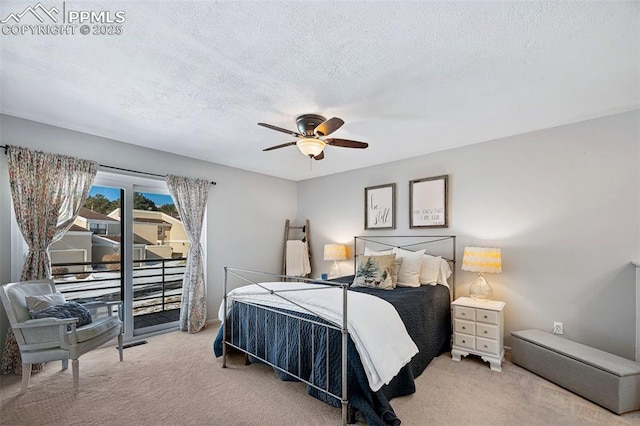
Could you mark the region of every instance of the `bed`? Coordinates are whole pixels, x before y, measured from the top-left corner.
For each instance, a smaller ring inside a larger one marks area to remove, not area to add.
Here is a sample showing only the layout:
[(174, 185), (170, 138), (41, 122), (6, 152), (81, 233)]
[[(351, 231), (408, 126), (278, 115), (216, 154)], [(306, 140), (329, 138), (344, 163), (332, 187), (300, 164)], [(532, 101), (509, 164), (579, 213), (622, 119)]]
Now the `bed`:
[[(370, 425), (401, 424), (389, 402), (393, 398), (415, 393), (414, 379), (421, 374), (434, 357), (450, 349), (451, 327), (451, 302), (453, 298), (454, 278), (453, 274), (441, 284), (431, 283), (414, 287), (395, 287), (392, 291), (373, 287), (355, 287), (351, 284), (361, 275), (365, 259), (375, 256), (386, 256), (390, 249), (404, 253), (404, 259), (428, 254), (447, 266), (450, 272), (455, 270), (455, 236), (369, 237), (354, 238), (354, 250), (358, 274), (329, 281), (297, 278), (225, 267), (225, 295), (219, 314), (223, 324), (214, 342), (214, 355), (223, 357), (223, 367), (226, 367), (228, 349), (243, 351), (252, 362), (262, 362), (272, 366), (280, 379), (306, 382), (309, 394), (333, 406), (342, 408), (342, 424), (350, 422), (357, 411)], [(396, 262), (394, 272), (401, 263)]]

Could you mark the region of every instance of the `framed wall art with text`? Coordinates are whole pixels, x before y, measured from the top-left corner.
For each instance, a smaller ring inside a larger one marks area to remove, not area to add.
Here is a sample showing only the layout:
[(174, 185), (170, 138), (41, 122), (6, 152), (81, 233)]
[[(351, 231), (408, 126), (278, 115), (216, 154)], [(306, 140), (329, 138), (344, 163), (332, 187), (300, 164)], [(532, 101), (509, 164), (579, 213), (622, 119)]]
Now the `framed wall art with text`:
[(448, 207), (447, 203), (448, 193), (448, 175), (413, 180), (409, 182), (410, 186), (410, 228), (423, 228), (448, 227)]
[(365, 229), (395, 229), (395, 213), (396, 183), (387, 184), (369, 187), (365, 188), (364, 194), (365, 198)]

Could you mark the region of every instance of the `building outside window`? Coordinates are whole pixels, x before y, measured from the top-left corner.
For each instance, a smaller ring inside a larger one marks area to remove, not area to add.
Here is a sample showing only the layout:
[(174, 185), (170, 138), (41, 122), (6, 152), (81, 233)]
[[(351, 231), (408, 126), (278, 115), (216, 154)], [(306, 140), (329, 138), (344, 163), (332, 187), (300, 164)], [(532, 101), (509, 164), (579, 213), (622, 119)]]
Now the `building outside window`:
[(89, 226), (90, 226), (90, 230), (95, 234), (102, 235), (106, 235), (107, 233), (107, 226), (106, 224), (98, 223), (90, 223)]

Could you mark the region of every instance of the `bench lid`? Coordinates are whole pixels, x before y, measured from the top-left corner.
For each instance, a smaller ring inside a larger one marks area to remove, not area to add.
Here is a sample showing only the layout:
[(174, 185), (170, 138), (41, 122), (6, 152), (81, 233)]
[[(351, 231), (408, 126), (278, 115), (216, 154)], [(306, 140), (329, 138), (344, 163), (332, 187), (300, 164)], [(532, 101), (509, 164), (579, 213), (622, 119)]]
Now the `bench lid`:
[(584, 345), (550, 333), (539, 330), (525, 330), (511, 332), (512, 336), (529, 342), (574, 359), (617, 376), (621, 377), (640, 374), (640, 364), (625, 358), (594, 348)]

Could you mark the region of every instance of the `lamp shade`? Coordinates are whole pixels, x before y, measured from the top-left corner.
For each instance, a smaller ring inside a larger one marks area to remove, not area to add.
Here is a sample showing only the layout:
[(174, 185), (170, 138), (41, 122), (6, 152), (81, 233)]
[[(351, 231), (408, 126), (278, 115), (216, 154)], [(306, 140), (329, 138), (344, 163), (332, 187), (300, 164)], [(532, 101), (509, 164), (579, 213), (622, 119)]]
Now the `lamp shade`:
[(302, 153), (306, 156), (310, 156), (314, 157), (320, 154), (323, 150), (325, 146), (325, 142), (319, 139), (308, 138), (298, 140), (296, 144)]
[(324, 260), (334, 261), (339, 260), (343, 260), (347, 259), (346, 253), (346, 249), (345, 245), (341, 244), (325, 244), (324, 247)]
[(485, 273), (499, 273), (502, 271), (501, 254), (501, 250), (497, 248), (465, 247), (463, 258), (462, 271), (478, 272), (478, 276), (471, 284), (469, 288), (469, 293), (472, 298), (477, 301), (490, 301), (493, 294), (492, 288), (482, 274)]
[(463, 257), (462, 270), (481, 273), (498, 273), (502, 272), (501, 251), (499, 248), (466, 247), (465, 247)]

